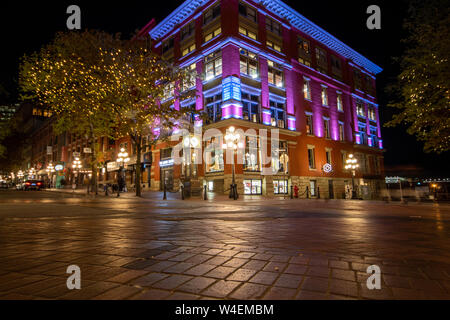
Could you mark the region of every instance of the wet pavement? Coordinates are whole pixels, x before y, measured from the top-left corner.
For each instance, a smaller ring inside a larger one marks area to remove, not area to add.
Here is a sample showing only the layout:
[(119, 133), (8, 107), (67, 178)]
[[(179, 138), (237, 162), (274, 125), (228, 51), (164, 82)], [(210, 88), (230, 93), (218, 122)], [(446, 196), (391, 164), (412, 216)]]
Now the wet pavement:
[[(161, 193), (149, 193), (141, 200), (129, 195), (92, 198), (81, 194), (42, 191), (36, 192), (2, 191), (0, 195), (0, 299), (450, 299), (450, 206), (442, 204), (406, 204), (369, 201), (241, 198), (236, 202), (223, 197), (205, 201), (195, 199), (180, 201), (177, 194), (169, 194), (169, 200), (163, 202)], [(65, 272), (69, 265), (78, 265), (81, 270), (81, 290), (69, 290), (65, 282), (70, 275)], [(381, 290), (369, 290), (366, 284), (369, 274), (365, 272), (370, 265), (378, 265), (381, 270)]]

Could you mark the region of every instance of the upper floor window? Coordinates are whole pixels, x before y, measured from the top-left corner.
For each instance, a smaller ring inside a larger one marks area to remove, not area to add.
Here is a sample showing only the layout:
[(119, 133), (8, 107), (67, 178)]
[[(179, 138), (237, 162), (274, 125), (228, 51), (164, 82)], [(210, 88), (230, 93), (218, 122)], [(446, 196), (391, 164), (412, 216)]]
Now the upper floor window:
[(206, 171), (207, 173), (216, 172), (220, 172), (224, 170), (224, 166), (223, 151), (220, 141), (222, 141), (222, 136), (218, 137), (212, 137), (205, 142), (205, 159)]
[(337, 57), (333, 55), (331, 55), (331, 65), (332, 75), (339, 80), (343, 79), (342, 78), (342, 69), (341, 60)]
[(344, 141), (344, 124), (341, 122), (339, 122), (339, 139), (340, 141)]
[(240, 70), (241, 74), (245, 74), (252, 77), (253, 78), (257, 78), (258, 76), (258, 66), (257, 55), (244, 49), (240, 49)]
[(332, 164), (332, 149), (326, 148), (326, 163)]
[(324, 135), (326, 139), (330, 139), (330, 120), (328, 118), (324, 118), (323, 120), (324, 122)]
[(321, 97), (323, 107), (324, 106), (328, 106), (328, 99), (327, 88), (326, 86), (322, 86)]
[(206, 111), (208, 116), (207, 123), (211, 123), (216, 122), (221, 120), (222, 114), (222, 110), (221, 106), (222, 102), (222, 96), (221, 94), (217, 94), (217, 95), (206, 97), (205, 100)]
[(259, 97), (246, 92), (242, 92), (242, 98), (241, 96), (243, 107), (243, 119), (246, 120), (253, 122), (258, 123), (260, 122), (259, 111)]
[(163, 95), (163, 99), (165, 100), (170, 98), (174, 96), (174, 84), (173, 82), (169, 82), (164, 86)]
[(272, 158), (271, 161), (272, 172), (275, 173), (288, 173), (289, 168), (288, 167), (289, 163), (288, 148), (288, 142), (286, 141), (279, 141), (278, 145), (278, 149), (275, 144), (272, 148), (271, 153)]
[(281, 36), (281, 24), (275, 21), (274, 20), (267, 17), (266, 18), (266, 29), (271, 32), (279, 36)]
[(196, 47), (195, 43), (193, 43), (185, 47), (182, 51), (182, 56), (184, 56), (194, 51)]
[(252, 22), (256, 22), (256, 10), (242, 3), (239, 3), (239, 14), (244, 17), (252, 21)]
[(273, 101), (270, 101), (271, 122), (272, 126), (281, 128), (285, 128), (285, 105), (286, 104)]
[(322, 73), (327, 74), (328, 72), (327, 73), (328, 68), (327, 55), (326, 51), (320, 48), (316, 47), (315, 51), (316, 53), (316, 60), (317, 70)]
[(279, 64), (273, 62), (273, 61), (267, 60), (268, 66), (268, 79), (269, 83), (276, 86), (280, 88), (284, 86), (284, 74), (282, 68)]
[(305, 78), (304, 79), (303, 91), (304, 93), (304, 98), (308, 100), (311, 100), (311, 91), (310, 80)]
[(376, 121), (376, 113), (374, 108), (372, 107), (368, 109), (369, 117), (370, 120), (375, 121)]
[(362, 76), (360, 71), (356, 69), (353, 69), (353, 75), (354, 85), (355, 89), (362, 90)]
[(186, 74), (182, 82), (182, 90), (185, 91), (195, 86), (196, 84), (196, 76), (197, 78), (196, 69), (196, 64), (194, 63), (185, 68)]
[(249, 136), (245, 136), (245, 146), (244, 163), (243, 167), (245, 171), (260, 171), (259, 150), (260, 146), (259, 145), (260, 142), (258, 137)]
[(365, 112), (363, 103), (359, 101), (357, 101), (356, 106), (357, 115), (363, 117), (365, 117)]
[(309, 135), (313, 135), (313, 123), (312, 114), (307, 114), (306, 117), (306, 133)]
[(343, 105), (342, 94), (338, 92), (337, 93), (337, 110), (339, 111), (343, 111)]
[(164, 53), (168, 51), (173, 48), (174, 44), (174, 39), (173, 37), (163, 42), (162, 47), (162, 53)]
[(271, 48), (276, 51), (281, 52), (282, 50), (281, 45), (278, 44), (271, 40), (267, 40), (266, 42), (267, 46)]
[(239, 26), (239, 33), (254, 40), (257, 40), (257, 36), (255, 32), (251, 31), (247, 28), (242, 26)]
[(220, 5), (217, 5), (209, 9), (204, 13), (203, 20), (203, 24), (205, 25), (216, 19), (216, 18), (220, 16)]
[(204, 37), (204, 41), (205, 43), (209, 41), (217, 36), (221, 34), (221, 28), (219, 25), (219, 27), (207, 33)]
[(195, 30), (195, 21), (193, 21), (181, 29), (181, 40), (187, 39), (188, 38), (194, 34)]
[(298, 50), (299, 56), (298, 61), (303, 64), (310, 67), (311, 65), (311, 60), (310, 43), (309, 41), (304, 39), (300, 37), (298, 37)]
[(222, 58), (220, 50), (206, 56), (205, 59), (205, 74), (206, 80), (209, 80), (213, 78), (222, 74)]
[(365, 84), (367, 93), (372, 96), (375, 96), (375, 91), (374, 80), (368, 75), (366, 75), (365, 78)]
[(315, 147), (313, 146), (308, 146), (308, 159), (309, 167), (310, 169), (314, 169), (316, 168), (315, 159)]

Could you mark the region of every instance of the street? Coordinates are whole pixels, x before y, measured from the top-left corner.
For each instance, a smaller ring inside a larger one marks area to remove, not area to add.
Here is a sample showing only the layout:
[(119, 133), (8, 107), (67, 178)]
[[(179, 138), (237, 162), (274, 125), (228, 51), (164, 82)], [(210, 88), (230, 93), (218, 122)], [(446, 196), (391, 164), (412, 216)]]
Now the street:
[[(84, 195), (44, 191), (26, 192), (8, 190), (0, 192), (0, 299), (450, 299), (450, 204), (407, 204), (352, 200), (266, 199), (253, 198), (234, 201), (224, 197), (206, 201), (195, 199), (183, 201), (169, 196), (169, 200), (163, 202), (161, 193), (155, 193), (142, 199), (131, 197), (88, 197)], [(70, 264), (81, 268), (81, 290), (69, 290), (65, 282), (69, 276), (65, 271)], [(366, 283), (369, 275), (366, 270), (372, 264), (381, 268), (381, 290), (368, 290)]]

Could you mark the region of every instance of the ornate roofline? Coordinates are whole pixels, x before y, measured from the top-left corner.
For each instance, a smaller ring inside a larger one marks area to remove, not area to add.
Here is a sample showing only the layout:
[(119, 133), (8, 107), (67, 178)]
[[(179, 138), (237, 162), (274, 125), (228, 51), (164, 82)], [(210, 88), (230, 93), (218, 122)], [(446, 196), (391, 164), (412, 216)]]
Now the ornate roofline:
[[(284, 3), (280, 0), (252, 0), (262, 5), (276, 15), (289, 21), (292, 26), (308, 35), (317, 41), (345, 57), (351, 60), (358, 65), (375, 74), (380, 73), (383, 69), (348, 46), (329, 33), (306, 18)], [(207, 3), (210, 0), (187, 0), (173, 12), (154, 28), (149, 33), (153, 39), (158, 39), (163, 37), (169, 32), (178, 24), (182, 22), (192, 14), (201, 6)]]

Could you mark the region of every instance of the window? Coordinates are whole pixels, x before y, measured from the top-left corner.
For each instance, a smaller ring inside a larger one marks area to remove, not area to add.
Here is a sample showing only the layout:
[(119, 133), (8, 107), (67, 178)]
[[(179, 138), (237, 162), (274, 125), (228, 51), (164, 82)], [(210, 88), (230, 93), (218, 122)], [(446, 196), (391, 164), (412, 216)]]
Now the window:
[(309, 169), (314, 169), (316, 168), (315, 161), (315, 150), (314, 146), (308, 146), (308, 157)]
[(285, 105), (286, 104), (273, 101), (270, 101), (271, 122), (272, 126), (281, 128), (285, 128)]
[(252, 21), (252, 22), (256, 22), (256, 10), (250, 7), (243, 4), (244, 3), (239, 3), (239, 14), (244, 17)]
[(221, 34), (221, 27), (219, 27), (210, 32), (205, 35), (204, 40), (205, 43), (211, 40), (217, 36)]
[(356, 69), (353, 69), (353, 77), (355, 89), (362, 90), (362, 76), (360, 71)]
[(330, 139), (330, 120), (327, 118), (322, 119), (324, 120), (324, 132), (325, 138)]
[(322, 73), (327, 74), (328, 67), (327, 56), (326, 51), (320, 48), (316, 48), (315, 50), (316, 52), (316, 60), (317, 70)]
[(204, 25), (205, 25), (216, 19), (216, 18), (220, 16), (220, 5), (218, 5), (214, 7), (209, 9), (204, 13), (203, 20)]
[(275, 180), (273, 181), (274, 187), (274, 194), (288, 194), (288, 180)]
[(333, 55), (331, 55), (331, 66), (332, 74), (336, 79), (341, 80), (342, 78), (342, 71), (341, 60), (337, 57)]
[(372, 121), (376, 121), (376, 113), (374, 109), (374, 107), (373, 109), (372, 107), (368, 109), (369, 117), (370, 120)]
[(299, 56), (298, 61), (303, 64), (310, 67), (311, 65), (311, 58), (310, 45), (309, 41), (304, 39), (300, 37), (298, 37), (298, 50)]
[(258, 123), (260, 122), (259, 109), (259, 97), (245, 92), (242, 92), (242, 96), (241, 96), (243, 107), (243, 119), (246, 120), (253, 122)]
[(303, 88), (304, 94), (304, 98), (308, 100), (311, 100), (311, 93), (310, 80), (305, 78), (304, 79), (304, 83)]
[(289, 169), (288, 145), (287, 141), (279, 141), (278, 146), (278, 147), (272, 145), (271, 156), (272, 158), (271, 163), (272, 171), (274, 174), (278, 173), (282, 173), (287, 174)]
[(355, 111), (357, 111), (357, 115), (361, 117), (365, 117), (365, 112), (363, 103), (361, 101), (357, 101), (356, 105), (357, 110)]
[(344, 127), (343, 123), (339, 122), (339, 139), (340, 141), (344, 141)]
[(222, 112), (221, 108), (222, 98), (222, 94), (218, 94), (213, 96), (207, 97), (205, 99), (205, 103), (206, 109), (208, 116), (207, 123), (213, 123), (218, 121), (221, 120)]
[(268, 78), (269, 84), (271, 84), (281, 88), (282, 87), (284, 86), (284, 74), (281, 66), (269, 60), (268, 61)]
[(266, 18), (266, 29), (271, 32), (279, 36), (281, 36), (281, 24), (267, 17)]
[(374, 81), (369, 75), (365, 75), (365, 84), (367, 93), (372, 96), (375, 96), (375, 90)]
[(310, 180), (310, 193), (311, 197), (315, 197), (316, 195), (316, 190), (317, 186), (315, 185), (317, 185), (316, 180)]
[(313, 135), (313, 125), (312, 116), (311, 114), (307, 114), (306, 117), (306, 133), (309, 135)]
[(281, 46), (282, 45), (277, 44), (274, 42), (270, 40), (267, 40), (266, 43), (266, 45), (276, 51), (280, 52), (282, 51)]
[(164, 53), (168, 51), (173, 48), (174, 44), (174, 38), (172, 38), (168, 40), (163, 42), (162, 49), (162, 53)]
[(345, 151), (341, 151), (341, 158), (342, 168), (344, 171), (346, 164), (347, 156), (347, 152)]
[(327, 88), (326, 86), (322, 86), (321, 97), (322, 105), (324, 106), (328, 106), (328, 99)]
[(239, 33), (254, 40), (257, 40), (257, 36), (256, 33), (251, 31), (247, 28), (240, 26), (239, 27)]
[(189, 45), (182, 50), (182, 56), (184, 56), (194, 51), (196, 47), (195, 43), (194, 43), (190, 45)]
[(205, 57), (205, 72), (206, 80), (209, 80), (213, 78), (222, 74), (222, 59), (220, 50)]
[(342, 94), (338, 92), (337, 93), (337, 110), (343, 112), (343, 105)]
[(245, 180), (243, 181), (244, 185), (244, 194), (249, 195), (258, 195), (262, 194), (262, 181), (260, 180)]
[[(172, 158), (172, 148), (167, 148), (165, 149), (161, 149), (160, 152), (160, 159), (167, 159)], [(124, 148), (128, 147), (126, 146), (126, 144)]]
[(240, 49), (240, 73), (243, 74), (250, 76), (253, 78), (257, 78), (258, 76), (258, 63), (256, 54), (255, 54), (244, 49)]
[(326, 163), (331, 164), (332, 164), (332, 149), (326, 149)]
[(163, 93), (163, 100), (166, 100), (172, 98), (174, 94), (174, 84), (173, 82), (169, 82), (164, 86)]
[(256, 137), (249, 136), (245, 136), (245, 146), (244, 163), (243, 167), (245, 171), (260, 171), (259, 160), (259, 139)]
[(197, 78), (196, 69), (196, 64), (194, 63), (185, 68), (186, 74), (183, 80), (182, 87), (182, 91), (185, 91), (192, 88), (196, 85), (196, 76)]
[(195, 21), (193, 21), (181, 29), (181, 40), (187, 39), (188, 38), (194, 34), (195, 30)]
[(220, 172), (224, 170), (223, 150), (221, 145), (222, 137), (213, 137), (206, 141), (205, 146), (205, 159), (206, 171), (207, 173), (214, 172)]

